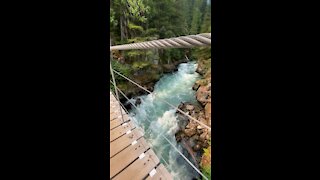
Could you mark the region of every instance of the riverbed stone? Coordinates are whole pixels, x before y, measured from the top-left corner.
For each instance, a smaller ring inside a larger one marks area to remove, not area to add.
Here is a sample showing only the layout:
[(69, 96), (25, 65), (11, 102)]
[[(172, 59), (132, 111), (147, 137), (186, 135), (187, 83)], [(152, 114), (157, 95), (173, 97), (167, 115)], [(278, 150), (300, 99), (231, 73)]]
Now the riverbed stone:
[(191, 137), (193, 139), (191, 140), (197, 141), (195, 140), (199, 140), (199, 135), (197, 133)]
[(190, 120), (189, 118), (189, 122), (187, 126), (185, 126), (187, 127), (185, 128), (196, 129), (197, 125), (197, 124), (194, 120)]
[(211, 83), (212, 82), (208, 83), (207, 87), (207, 91), (211, 91)]
[(199, 137), (199, 141), (204, 142), (205, 142), (206, 138), (207, 140), (207, 135), (208, 133), (207, 132), (203, 132)]
[(185, 129), (184, 132), (186, 135), (186, 136), (190, 137), (194, 135), (195, 133), (196, 135), (196, 130), (194, 129)]
[(206, 124), (207, 124), (207, 120), (205, 118), (201, 117), (198, 119), (201, 123)]
[(163, 66), (162, 64), (163, 70), (165, 73), (173, 72), (176, 68), (174, 64), (164, 64)]
[(201, 146), (198, 142), (194, 147), (193, 145), (193, 150), (197, 151), (201, 149)]
[(141, 104), (141, 99), (139, 98), (137, 98), (135, 104), (136, 106), (140, 104)]
[(192, 105), (188, 104), (187, 106), (186, 104), (186, 109), (190, 111), (192, 111), (196, 108)]
[[(181, 102), (178, 107), (179, 109), (183, 110), (184, 104), (185, 103)], [(179, 112), (178, 110), (177, 112)]]
[(193, 90), (197, 91), (200, 86), (199, 84), (195, 83), (192, 88)]
[(199, 102), (203, 105), (205, 105), (207, 102), (207, 100), (209, 96), (209, 91), (207, 91), (206, 86), (202, 86), (197, 90), (196, 95), (196, 97)]
[(203, 129), (203, 127), (199, 125), (198, 124), (197, 129), (199, 129), (199, 130)]

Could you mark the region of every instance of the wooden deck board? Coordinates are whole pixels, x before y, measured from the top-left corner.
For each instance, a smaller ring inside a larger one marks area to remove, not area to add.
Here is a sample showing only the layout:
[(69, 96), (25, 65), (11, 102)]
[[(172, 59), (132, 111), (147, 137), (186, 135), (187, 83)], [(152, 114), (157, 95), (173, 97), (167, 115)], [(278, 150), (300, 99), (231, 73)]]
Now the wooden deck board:
[(110, 122), (110, 130), (115, 128), (123, 123), (128, 121), (129, 120), (130, 120), (129, 116), (128, 115), (124, 115), (126, 116), (123, 116), (124, 120), (124, 122), (122, 122), (122, 120), (121, 116), (116, 118), (117, 119), (115, 119), (111, 121)]
[(135, 129), (135, 126), (132, 121), (129, 121), (129, 123), (128, 121), (126, 125), (125, 123), (120, 126), (116, 127), (116, 128), (111, 130), (110, 133), (110, 142), (123, 135), (128, 131), (133, 129), (134, 127)]
[(137, 142), (137, 143), (128, 147), (115, 156), (110, 159), (110, 179), (122, 170), (141, 155), (142, 153), (146, 151), (149, 147), (144, 138), (140, 138)]
[(116, 119), (110, 122), (110, 129), (112, 129), (122, 124), (123, 123), (121, 119)]
[[(119, 112), (121, 110), (118, 110), (118, 112), (114, 113), (111, 113), (110, 115), (110, 119), (111, 121), (115, 119), (116, 118), (120, 118), (121, 120), (121, 113)], [(124, 119), (127, 115), (128, 116), (124, 111), (123, 113)]]
[(147, 176), (150, 172), (159, 162), (159, 160), (155, 154), (150, 148), (145, 154), (145, 155), (142, 159), (138, 159), (124, 170), (119, 174), (114, 177), (113, 180), (128, 180), (126, 179), (135, 180), (140, 180)]
[(142, 136), (142, 133), (135, 128), (131, 133), (127, 134), (124, 135), (114, 141), (110, 143), (110, 157), (114, 156), (114, 155), (122, 150), (126, 147), (130, 145), (132, 142), (136, 140)]

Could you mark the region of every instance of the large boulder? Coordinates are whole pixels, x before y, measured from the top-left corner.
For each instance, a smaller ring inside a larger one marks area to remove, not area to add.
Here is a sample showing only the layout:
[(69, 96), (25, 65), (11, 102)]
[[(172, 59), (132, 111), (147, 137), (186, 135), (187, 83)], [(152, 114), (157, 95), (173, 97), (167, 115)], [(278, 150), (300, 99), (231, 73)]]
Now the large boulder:
[(207, 130), (206, 132), (205, 130), (199, 137), (199, 141), (204, 142), (206, 142), (204, 141), (208, 139), (206, 138), (208, 134)]
[(192, 105), (191, 104), (187, 104), (186, 107), (187, 110), (190, 111), (194, 110), (196, 108)]
[(164, 64), (163, 66), (162, 64), (163, 70), (163, 72), (168, 73), (173, 72), (176, 68), (177, 67), (173, 64)]
[(177, 114), (178, 125), (179, 129), (184, 130), (186, 127), (189, 121), (188, 122), (188, 117), (184, 116), (186, 115)]
[(200, 116), (198, 120), (202, 123), (207, 125), (208, 123), (206, 119), (207, 118), (201, 117)]
[(186, 127), (188, 129), (196, 129), (197, 125), (197, 123), (196, 123), (192, 120), (190, 120), (190, 121)]
[(189, 137), (194, 136), (192, 135), (196, 134), (196, 129), (185, 129), (184, 131), (185, 135), (187, 135)]
[(205, 73), (205, 69), (203, 64), (202, 63), (198, 63), (198, 68), (197, 66), (196, 72), (200, 74), (200, 75), (204, 75)]
[(137, 98), (135, 102), (135, 104), (136, 106), (140, 104), (141, 104), (141, 99), (139, 98)]
[(208, 91), (206, 86), (200, 86), (196, 93), (196, 97), (199, 102), (203, 105), (205, 105), (209, 100), (210, 91)]

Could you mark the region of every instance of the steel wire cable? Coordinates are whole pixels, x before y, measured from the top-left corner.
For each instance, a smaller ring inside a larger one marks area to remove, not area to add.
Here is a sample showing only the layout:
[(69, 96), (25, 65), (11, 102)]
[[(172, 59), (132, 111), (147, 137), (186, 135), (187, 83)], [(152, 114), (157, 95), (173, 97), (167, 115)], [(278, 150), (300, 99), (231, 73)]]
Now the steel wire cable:
[(120, 45), (110, 46), (110, 50), (124, 50), (143, 49), (152, 49), (156, 48), (160, 49), (165, 48), (191, 48), (199, 46), (211, 46), (211, 33), (202, 33), (204, 34), (191, 35), (172, 38), (162, 39), (143, 42), (127, 44)]

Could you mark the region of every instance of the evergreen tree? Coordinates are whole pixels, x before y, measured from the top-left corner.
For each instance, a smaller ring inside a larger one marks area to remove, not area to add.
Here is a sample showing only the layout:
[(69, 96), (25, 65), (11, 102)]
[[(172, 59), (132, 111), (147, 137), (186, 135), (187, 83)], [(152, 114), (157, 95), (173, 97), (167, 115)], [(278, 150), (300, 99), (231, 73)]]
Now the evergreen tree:
[(200, 11), (202, 2), (204, 1), (202, 0), (195, 0), (195, 2), (193, 8), (192, 17), (191, 28), (190, 32), (191, 34), (195, 34), (199, 33), (200, 26), (202, 13)]

